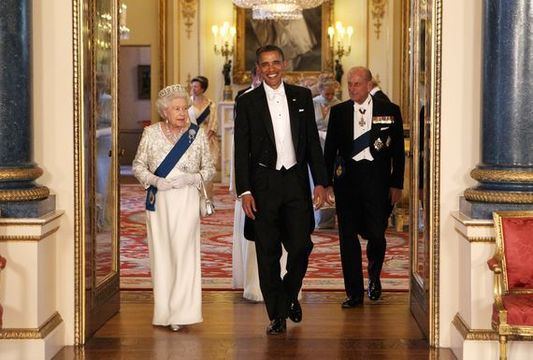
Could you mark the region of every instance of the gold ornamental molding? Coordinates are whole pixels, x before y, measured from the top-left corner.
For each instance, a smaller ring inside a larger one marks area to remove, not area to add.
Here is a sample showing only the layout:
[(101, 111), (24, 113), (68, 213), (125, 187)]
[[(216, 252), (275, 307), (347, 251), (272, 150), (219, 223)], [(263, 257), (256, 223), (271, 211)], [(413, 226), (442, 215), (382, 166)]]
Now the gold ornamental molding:
[(495, 238), (493, 237), (466, 237), (467, 241), (471, 243), (495, 243)]
[(379, 39), (381, 30), (382, 22), (383, 19), (386, 11), (387, 0), (372, 0), (371, 3), (371, 13), (374, 20), (374, 29), (376, 36), (377, 39)]
[(181, 1), (182, 9), (182, 15), (185, 21), (184, 23), (186, 27), (187, 35), (187, 37), (189, 40), (192, 32), (193, 21), (196, 15), (197, 1), (198, 0), (183, 0)]
[(57, 311), (38, 328), (8, 328), (0, 329), (0, 339), (14, 339), (18, 340), (29, 339), (43, 339), (47, 337), (52, 331), (60, 325), (63, 321), (59, 313)]
[(0, 242), (23, 241), (27, 242), (34, 241), (39, 241), (47, 238), (54, 233), (59, 229), (59, 226), (41, 235), (0, 235)]
[(498, 341), (498, 334), (494, 330), (474, 329), (470, 329), (469, 327), (462, 318), (458, 312), (453, 319), (452, 323), (461, 335), (464, 340), (492, 341)]
[(483, 190), (470, 188), (464, 191), (465, 200), (492, 203), (501, 203), (524, 204), (533, 204), (533, 192), (515, 192), (499, 191)]
[(17, 201), (26, 201), (39, 200), (46, 199), (49, 195), (49, 189), (44, 186), (38, 186), (33, 188), (27, 189), (0, 190), (0, 201), (12, 202)]
[(474, 179), (481, 182), (497, 182), (516, 183), (533, 182), (533, 171), (507, 170), (498, 170), (482, 169), (476, 168), (471, 171), (470, 176)]
[(38, 167), (33, 167), (31, 168), (0, 168), (0, 181), (28, 180), (33, 180), (39, 178), (43, 174), (43, 170)]

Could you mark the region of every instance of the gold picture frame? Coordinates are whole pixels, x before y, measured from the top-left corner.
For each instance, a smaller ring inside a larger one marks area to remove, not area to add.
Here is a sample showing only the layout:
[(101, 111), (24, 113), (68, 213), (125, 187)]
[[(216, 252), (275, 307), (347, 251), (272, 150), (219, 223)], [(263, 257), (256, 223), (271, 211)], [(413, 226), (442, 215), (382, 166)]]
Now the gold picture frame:
[[(283, 29), (286, 24), (292, 26), (298, 26), (301, 24), (314, 36), (312, 49), (306, 54), (310, 54), (308, 59), (301, 60), (293, 69), (286, 72), (286, 80), (291, 83), (296, 83), (308, 78), (317, 77), (321, 72), (333, 70), (332, 53), (329, 46), (329, 41), (327, 31), (328, 27), (333, 23), (334, 16), (333, 11), (334, 7), (333, 0), (324, 2), (319, 8), (304, 10), (303, 23), (298, 24), (295, 20), (255, 20), (263, 26), (281, 27)], [(255, 41), (258, 44), (257, 36), (252, 32), (251, 17), (251, 10), (235, 7), (237, 30), (235, 56), (235, 63), (233, 71), (233, 82), (236, 84), (247, 84), (251, 81), (250, 72), (255, 56), (255, 49), (258, 48), (249, 45)], [(264, 30), (263, 33), (269, 37), (273, 35), (275, 31)], [(302, 35), (302, 31), (291, 31), (290, 34), (295, 34)], [(286, 60), (290, 56), (284, 48)], [(286, 49), (294, 50), (295, 46), (291, 46)], [(319, 23), (321, 29), (316, 29)], [(295, 39), (297, 40), (307, 41), (304, 39)], [(275, 44), (278, 45), (283, 48), (281, 44)], [(316, 61), (318, 56), (320, 61)], [(316, 62), (320, 62), (318, 67)]]

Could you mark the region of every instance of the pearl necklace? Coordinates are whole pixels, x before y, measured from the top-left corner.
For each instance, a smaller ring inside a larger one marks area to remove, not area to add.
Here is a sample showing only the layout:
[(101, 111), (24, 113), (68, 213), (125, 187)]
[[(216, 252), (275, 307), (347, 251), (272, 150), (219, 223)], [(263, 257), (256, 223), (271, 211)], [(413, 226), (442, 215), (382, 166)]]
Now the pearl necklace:
[(176, 143), (181, 136), (185, 131), (186, 130), (186, 126), (180, 127), (177, 133), (171, 130), (171, 126), (167, 123), (166, 122), (164, 128), (163, 126), (164, 133), (168, 140), (174, 144)]

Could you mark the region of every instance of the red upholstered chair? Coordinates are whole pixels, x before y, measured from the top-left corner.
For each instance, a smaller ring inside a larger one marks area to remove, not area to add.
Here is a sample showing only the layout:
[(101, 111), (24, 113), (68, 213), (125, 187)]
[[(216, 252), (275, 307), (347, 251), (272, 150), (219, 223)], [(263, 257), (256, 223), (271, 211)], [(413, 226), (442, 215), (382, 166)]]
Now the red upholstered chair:
[(487, 262), (489, 267), (494, 273), (494, 300), (492, 316), (492, 328), (498, 332), (500, 346), (500, 359), (507, 359), (507, 341), (509, 336), (519, 340), (533, 340), (533, 211), (502, 211), (493, 213), (496, 236), (496, 250), (494, 256)]

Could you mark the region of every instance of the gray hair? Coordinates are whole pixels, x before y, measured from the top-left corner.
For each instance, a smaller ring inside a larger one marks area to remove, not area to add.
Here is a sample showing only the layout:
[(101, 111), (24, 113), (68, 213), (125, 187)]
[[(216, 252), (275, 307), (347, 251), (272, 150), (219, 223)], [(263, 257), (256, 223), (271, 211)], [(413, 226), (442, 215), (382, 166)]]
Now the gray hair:
[(362, 66), (357, 66), (350, 68), (348, 72), (348, 77), (351, 77), (352, 74), (358, 72), (362, 72), (366, 81), (371, 81), (373, 78), (371, 71), (367, 68)]
[(187, 103), (187, 107), (190, 107), (192, 104), (187, 88), (180, 84), (174, 84), (166, 87), (159, 91), (158, 96), (156, 103), (157, 109), (159, 114), (162, 118), (166, 118), (164, 112), (167, 108), (170, 102), (177, 98), (185, 99)]
[(336, 90), (339, 86), (339, 83), (334, 79), (325, 79), (318, 82), (318, 88), (320, 92), (329, 87), (334, 87)]

